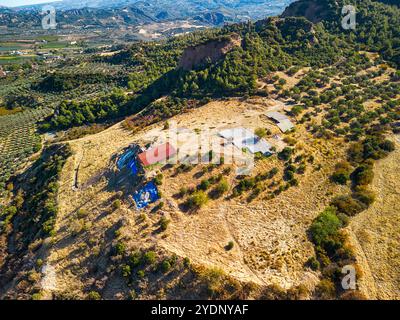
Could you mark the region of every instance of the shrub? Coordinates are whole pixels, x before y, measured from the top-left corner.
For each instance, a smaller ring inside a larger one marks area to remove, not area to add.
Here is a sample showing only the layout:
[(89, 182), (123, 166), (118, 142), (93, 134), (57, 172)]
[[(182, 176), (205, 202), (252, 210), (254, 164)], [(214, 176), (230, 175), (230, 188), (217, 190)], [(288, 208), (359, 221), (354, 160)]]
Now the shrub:
[(165, 205), (163, 201), (160, 201), (157, 206), (154, 207), (154, 212), (162, 209), (164, 206)]
[(215, 195), (215, 197), (220, 197), (229, 190), (229, 185), (226, 179), (222, 179), (218, 184), (214, 190), (213, 192)]
[(289, 169), (285, 169), (283, 178), (284, 178), (285, 181), (289, 181), (293, 179), (294, 179), (294, 173), (295, 175), (294, 171), (293, 171)]
[(394, 151), (395, 149), (395, 144), (393, 142), (389, 140), (386, 140), (380, 144), (379, 147), (385, 151), (390, 152)]
[(14, 186), (12, 182), (11, 182), (9, 183), (8, 183), (6, 187), (7, 191), (11, 192), (12, 190), (13, 192)]
[(295, 138), (287, 136), (287, 137), (284, 138), (284, 142), (285, 142), (291, 146), (292, 146), (296, 145), (297, 141)]
[(144, 270), (138, 270), (137, 273), (138, 278), (140, 278), (141, 279), (145, 277), (145, 273)]
[(190, 259), (187, 257), (186, 256), (183, 260), (183, 264), (186, 268), (190, 268), (191, 264)]
[(113, 209), (116, 210), (120, 208), (121, 206), (121, 201), (118, 199), (114, 201), (112, 205)]
[(340, 212), (344, 213), (349, 216), (354, 216), (363, 211), (368, 207), (365, 204), (349, 195), (342, 195), (344, 196), (339, 196), (333, 199), (332, 203), (331, 204), (337, 208), (339, 212)]
[(350, 178), (351, 169), (351, 165), (346, 161), (344, 161), (339, 163), (338, 163), (335, 168), (335, 171), (331, 177), (331, 180), (336, 183), (338, 184), (345, 185)]
[(147, 251), (143, 256), (143, 262), (148, 265), (151, 265), (155, 263), (157, 258), (157, 254), (153, 251)]
[(88, 214), (88, 212), (84, 209), (79, 209), (77, 212), (77, 217), (80, 219), (85, 218)]
[(125, 253), (126, 252), (126, 248), (124, 244), (120, 242), (116, 244), (116, 253), (119, 255), (121, 255)]
[(344, 227), (348, 226), (348, 225), (350, 221), (350, 217), (344, 213), (340, 212), (337, 215), (341, 222), (342, 222), (342, 226)]
[(130, 255), (129, 260), (130, 265), (134, 268), (138, 266), (142, 263), (142, 256), (140, 252), (134, 252), (134, 253)]
[(348, 155), (349, 159), (355, 162), (361, 162), (363, 159), (363, 145), (360, 143), (355, 143), (351, 145), (348, 151)]
[(36, 260), (36, 266), (37, 268), (41, 268), (43, 265), (43, 260), (39, 258), (39, 259)]
[(274, 177), (275, 176), (279, 173), (279, 169), (275, 167), (271, 169), (268, 175), (268, 176), (270, 179)]
[(305, 164), (301, 164), (297, 169), (296, 171), (297, 173), (302, 175), (304, 174), (306, 170), (306, 166)]
[(334, 283), (330, 280), (328, 279), (324, 279), (320, 281), (316, 287), (316, 289), (315, 293), (319, 299), (332, 299), (335, 297), (336, 291)]
[(278, 152), (278, 158), (281, 160), (288, 161), (291, 157), (293, 153), (293, 149), (289, 147), (285, 147), (279, 154)]
[(123, 265), (121, 269), (122, 269), (122, 273), (123, 277), (130, 277), (131, 273), (131, 267), (128, 265)]
[(294, 105), (290, 112), (292, 115), (296, 116), (300, 115), (300, 113), (305, 109), (302, 106), (298, 105), (295, 106)]
[(331, 180), (337, 184), (346, 185), (348, 180), (350, 179), (349, 174), (346, 173), (342, 171), (337, 171), (331, 176)]
[(369, 299), (358, 290), (348, 290), (344, 292), (340, 297), (341, 300), (362, 300), (364, 301)]
[(334, 245), (337, 241), (336, 237), (340, 228), (343, 226), (336, 214), (336, 209), (332, 207), (328, 207), (315, 219), (310, 228), (310, 232), (312, 240), (317, 246), (325, 247)]
[(367, 206), (370, 206), (375, 200), (375, 195), (372, 191), (365, 189), (360, 189), (354, 193), (353, 194), (353, 198), (361, 202)]
[(41, 274), (37, 272), (33, 269), (30, 271), (29, 271), (28, 275), (28, 279), (31, 283), (35, 283), (39, 282), (40, 278), (41, 278)]
[(161, 263), (160, 267), (162, 272), (164, 273), (168, 272), (171, 268), (172, 267), (171, 264), (168, 259), (166, 259)]
[(15, 215), (16, 214), (18, 210), (17, 207), (13, 206), (8, 206), (10, 207), (5, 208), (2, 214), (0, 211), (0, 218), (3, 214), (5, 216), (5, 220), (4, 221), (5, 225), (7, 225)]
[(315, 256), (311, 257), (307, 260), (306, 265), (308, 267), (315, 271), (319, 269), (320, 268), (320, 264), (318, 260), (314, 257)]
[(201, 190), (205, 191), (209, 188), (211, 184), (209, 180), (205, 179), (203, 180), (202, 180), (198, 187), (198, 190)]
[(154, 183), (159, 186), (162, 185), (163, 181), (163, 175), (164, 174), (160, 173), (159, 174), (158, 173), (154, 179)]
[(34, 301), (40, 300), (44, 297), (43, 296), (42, 292), (40, 292), (32, 294), (32, 300), (36, 300)]
[(88, 294), (87, 298), (89, 299), (87, 300), (101, 300), (101, 296), (98, 292), (94, 291), (90, 291)]
[(208, 198), (207, 194), (203, 191), (197, 191), (187, 200), (186, 205), (191, 209), (198, 209), (202, 207), (208, 203)]
[(135, 290), (133, 289), (129, 291), (129, 299), (131, 300), (135, 300), (137, 298), (137, 294)]
[(354, 184), (359, 186), (362, 185), (364, 186), (369, 184), (372, 183), (374, 176), (373, 170), (372, 166), (371, 166), (367, 164), (363, 164), (358, 167), (355, 170), (352, 174), (352, 178), (354, 182)]
[(188, 188), (186, 187), (181, 187), (179, 192), (179, 196), (182, 197), (184, 197), (188, 192)]
[(166, 231), (168, 227), (169, 223), (170, 225), (170, 220), (166, 219), (168, 218), (162, 217), (161, 218), (159, 224), (160, 224), (160, 228), (162, 231)]
[(234, 246), (234, 242), (232, 241), (230, 241), (225, 247), (226, 250), (228, 251), (232, 250)]
[(261, 138), (264, 138), (267, 134), (267, 133), (266, 129), (263, 128), (259, 128), (255, 130), (255, 135), (256, 135)]
[(216, 268), (211, 268), (205, 270), (199, 274), (200, 278), (205, 285), (206, 285), (208, 293), (210, 297), (214, 297), (219, 295), (223, 289), (223, 286), (222, 288), (224, 282), (225, 274), (222, 269)]
[(375, 134), (367, 137), (366, 139), (351, 146), (348, 152), (349, 157), (352, 161), (361, 163), (363, 160), (372, 159), (376, 160), (384, 158), (387, 154), (395, 149), (394, 143), (388, 140), (384, 140), (382, 136), (376, 133)]
[(234, 192), (235, 195), (239, 195), (243, 193), (245, 191), (247, 191), (255, 187), (256, 183), (256, 182), (255, 178), (248, 178), (240, 181), (238, 185), (235, 187)]
[(279, 78), (278, 84), (282, 86), (286, 84), (287, 82), (285, 79), (281, 78), (280, 80)]

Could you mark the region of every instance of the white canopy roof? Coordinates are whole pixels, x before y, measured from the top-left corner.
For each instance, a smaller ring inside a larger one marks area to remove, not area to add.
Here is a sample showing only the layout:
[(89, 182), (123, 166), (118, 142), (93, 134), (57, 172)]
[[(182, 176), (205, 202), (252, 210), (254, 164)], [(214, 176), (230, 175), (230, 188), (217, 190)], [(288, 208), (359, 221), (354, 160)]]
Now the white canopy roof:
[(286, 120), (279, 122), (277, 125), (280, 129), (282, 132), (286, 132), (291, 130), (295, 127), (293, 123), (289, 120)]
[(270, 153), (272, 147), (268, 142), (263, 139), (261, 139), (256, 136), (250, 131), (244, 128), (233, 128), (231, 129), (227, 129), (220, 132), (219, 133), (220, 136), (228, 140), (238, 148), (242, 149), (244, 148), (248, 149), (252, 154), (260, 152), (263, 154)]

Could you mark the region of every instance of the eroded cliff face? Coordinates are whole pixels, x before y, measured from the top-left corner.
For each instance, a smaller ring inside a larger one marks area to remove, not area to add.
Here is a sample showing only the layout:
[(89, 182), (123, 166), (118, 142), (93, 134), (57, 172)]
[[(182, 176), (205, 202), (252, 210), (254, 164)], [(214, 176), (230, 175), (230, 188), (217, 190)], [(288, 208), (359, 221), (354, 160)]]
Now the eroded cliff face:
[(215, 40), (196, 46), (186, 48), (183, 54), (179, 63), (179, 68), (186, 70), (191, 70), (207, 63), (213, 63), (219, 60), (225, 56), (229, 52), (236, 47), (241, 46), (242, 40), (239, 35), (233, 33), (229, 38), (225, 38), (220, 40)]

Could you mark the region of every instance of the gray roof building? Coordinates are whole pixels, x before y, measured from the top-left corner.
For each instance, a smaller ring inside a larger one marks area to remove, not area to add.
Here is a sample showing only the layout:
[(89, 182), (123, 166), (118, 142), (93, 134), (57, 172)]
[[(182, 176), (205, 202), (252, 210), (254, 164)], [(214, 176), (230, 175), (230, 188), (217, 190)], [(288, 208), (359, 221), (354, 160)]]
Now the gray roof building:
[(285, 115), (281, 113), (274, 111), (273, 112), (269, 112), (265, 115), (269, 118), (273, 120), (277, 123), (277, 125), (282, 132), (287, 132), (291, 130), (295, 127), (294, 125), (289, 118)]

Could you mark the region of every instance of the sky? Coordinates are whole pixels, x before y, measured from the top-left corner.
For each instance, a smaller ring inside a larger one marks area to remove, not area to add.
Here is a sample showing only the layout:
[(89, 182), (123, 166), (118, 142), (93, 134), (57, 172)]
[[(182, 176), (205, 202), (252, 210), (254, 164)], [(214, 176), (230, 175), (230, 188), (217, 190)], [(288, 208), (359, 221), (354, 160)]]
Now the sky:
[(5, 6), (12, 7), (25, 5), (29, 5), (43, 3), (48, 3), (53, 1), (55, 0), (0, 0), (0, 5)]

